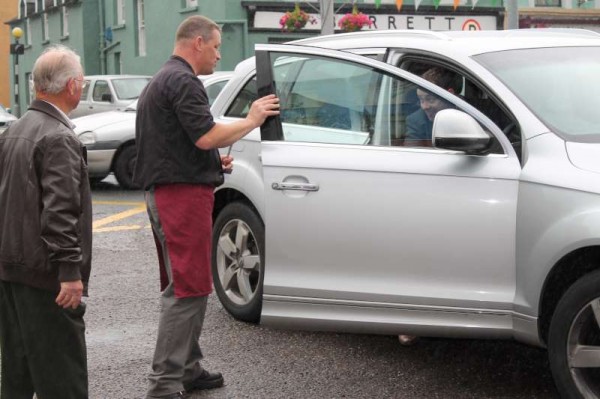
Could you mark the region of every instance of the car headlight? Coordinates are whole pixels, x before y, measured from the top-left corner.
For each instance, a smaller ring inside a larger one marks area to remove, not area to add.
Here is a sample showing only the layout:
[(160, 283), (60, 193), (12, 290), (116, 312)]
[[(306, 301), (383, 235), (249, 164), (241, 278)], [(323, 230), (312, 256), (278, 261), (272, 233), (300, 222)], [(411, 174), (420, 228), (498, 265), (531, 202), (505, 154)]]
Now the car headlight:
[(92, 145), (96, 143), (96, 136), (94, 132), (90, 131), (85, 131), (87, 132), (80, 133), (78, 137), (82, 144), (86, 145), (87, 146)]

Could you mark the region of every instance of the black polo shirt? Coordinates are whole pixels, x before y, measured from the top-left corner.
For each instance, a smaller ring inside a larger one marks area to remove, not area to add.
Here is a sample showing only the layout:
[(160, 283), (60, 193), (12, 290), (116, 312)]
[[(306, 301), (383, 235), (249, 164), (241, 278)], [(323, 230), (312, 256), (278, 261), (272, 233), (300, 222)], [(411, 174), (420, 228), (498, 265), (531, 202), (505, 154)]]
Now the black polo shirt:
[(204, 86), (194, 73), (192, 67), (183, 59), (173, 55), (154, 76), (140, 95), (138, 102), (136, 120), (136, 136), (137, 160), (133, 180), (147, 190), (153, 185), (179, 183), (203, 184), (217, 186), (223, 183), (222, 169), (218, 150), (203, 150), (195, 146), (196, 141), (215, 125), (210, 110), (209, 102)]

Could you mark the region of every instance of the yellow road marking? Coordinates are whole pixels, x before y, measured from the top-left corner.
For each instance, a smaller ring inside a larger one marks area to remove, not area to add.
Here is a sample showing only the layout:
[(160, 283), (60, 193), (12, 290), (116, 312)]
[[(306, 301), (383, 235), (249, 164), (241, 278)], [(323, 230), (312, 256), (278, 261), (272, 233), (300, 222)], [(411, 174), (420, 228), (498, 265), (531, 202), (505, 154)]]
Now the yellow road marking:
[(94, 222), (92, 226), (94, 231), (95, 231), (102, 226), (121, 220), (140, 213), (146, 212), (145, 204), (140, 205), (136, 203), (138, 206), (132, 209), (115, 214), (101, 219)]
[(112, 232), (125, 231), (136, 230), (145, 229), (150, 230), (152, 226), (148, 225), (146, 226), (136, 225), (127, 225), (129, 226), (124, 226), (104, 227), (98, 228), (93, 230), (94, 233), (103, 233)]
[(108, 227), (95, 228), (93, 231), (98, 233), (105, 232), (123, 231), (132, 230), (138, 230), (143, 228), (143, 226), (137, 225), (124, 225), (120, 226)]
[(99, 201), (94, 200), (93, 202), (92, 200), (92, 204), (105, 205), (130, 205), (138, 207), (145, 206), (145, 202), (135, 201), (109, 201), (97, 200)]

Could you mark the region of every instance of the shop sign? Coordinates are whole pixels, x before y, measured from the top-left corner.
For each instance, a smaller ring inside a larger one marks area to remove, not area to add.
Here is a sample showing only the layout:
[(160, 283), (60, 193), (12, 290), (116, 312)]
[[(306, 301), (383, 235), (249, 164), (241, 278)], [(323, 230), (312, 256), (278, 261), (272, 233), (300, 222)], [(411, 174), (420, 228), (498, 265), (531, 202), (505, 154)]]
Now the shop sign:
[[(497, 16), (483, 15), (423, 14), (368, 14), (373, 24), (369, 30), (382, 30), (405, 29), (442, 31), (473, 30), (497, 30)], [(281, 29), (279, 21), (283, 14), (280, 12), (264, 11), (256, 11), (254, 18), (254, 28), (267, 29)], [(318, 14), (310, 14), (317, 22), (313, 24), (308, 23), (304, 29), (311, 29), (320, 30), (321, 26)], [(344, 14), (336, 15), (336, 30), (339, 30), (337, 22)]]

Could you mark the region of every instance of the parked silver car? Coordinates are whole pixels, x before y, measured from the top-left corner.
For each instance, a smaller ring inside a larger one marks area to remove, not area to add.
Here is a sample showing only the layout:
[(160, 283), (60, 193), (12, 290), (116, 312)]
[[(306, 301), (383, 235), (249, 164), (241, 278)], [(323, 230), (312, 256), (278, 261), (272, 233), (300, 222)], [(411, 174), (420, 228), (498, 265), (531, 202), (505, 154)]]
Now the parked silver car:
[(18, 119), (13, 115), (11, 114), (1, 105), (0, 106), (0, 134), (4, 132), (10, 125), (13, 122)]
[[(73, 119), (76, 126), (75, 131), (81, 142), (87, 146), (89, 176), (92, 182), (102, 181), (109, 173), (113, 172), (117, 180), (122, 187), (128, 189), (139, 188), (133, 183), (132, 176), (136, 158), (135, 139), (135, 124), (137, 99), (122, 111), (105, 112)], [(216, 72), (211, 75), (198, 76), (204, 83), (211, 104), (231, 77), (232, 72)]]
[[(234, 171), (216, 192), (212, 253), (215, 290), (225, 308), (237, 319), (288, 328), (383, 334), (411, 334), (425, 336), (511, 339), (548, 348), (550, 364), (560, 394), (570, 398), (600, 398), (600, 94), (600, 35), (582, 30), (523, 30), (488, 32), (377, 31), (318, 37), (284, 45), (259, 45), (255, 57), (238, 64), (235, 75), (211, 108), (217, 120), (226, 123), (244, 117), (257, 94), (276, 93), (281, 101), (281, 114), (233, 145)], [(419, 140), (411, 139), (410, 125), (427, 100), (446, 104), (435, 115), (430, 133)], [(434, 66), (453, 73), (462, 86), (454, 94), (418, 76)]]
[(109, 111), (117, 111), (122, 110), (138, 98), (141, 92), (149, 81), (151, 76), (129, 75), (92, 75), (90, 76), (85, 76), (85, 84), (78, 107), (69, 114), (71, 118)]

